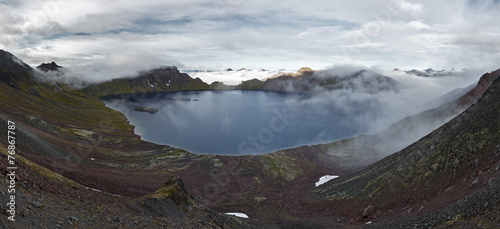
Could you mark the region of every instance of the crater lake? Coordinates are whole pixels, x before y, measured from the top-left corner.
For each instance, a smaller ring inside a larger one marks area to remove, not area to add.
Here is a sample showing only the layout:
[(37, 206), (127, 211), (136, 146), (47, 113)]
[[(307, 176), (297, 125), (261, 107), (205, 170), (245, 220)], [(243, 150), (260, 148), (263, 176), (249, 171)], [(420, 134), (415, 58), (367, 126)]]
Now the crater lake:
[[(226, 91), (194, 91), (172, 92), (136, 95), (125, 95), (102, 98), (107, 106), (124, 114), (131, 124), (135, 126), (135, 132), (144, 140), (183, 149), (196, 154), (239, 155), (260, 155), (298, 146), (325, 143), (350, 137), (362, 133), (368, 129), (366, 120), (376, 117), (376, 102), (368, 100), (348, 103), (338, 103), (336, 97), (328, 97), (312, 94), (284, 93), (264, 91), (252, 91), (228, 90)], [(136, 110), (149, 110), (143, 108), (153, 108), (156, 112), (141, 112)]]

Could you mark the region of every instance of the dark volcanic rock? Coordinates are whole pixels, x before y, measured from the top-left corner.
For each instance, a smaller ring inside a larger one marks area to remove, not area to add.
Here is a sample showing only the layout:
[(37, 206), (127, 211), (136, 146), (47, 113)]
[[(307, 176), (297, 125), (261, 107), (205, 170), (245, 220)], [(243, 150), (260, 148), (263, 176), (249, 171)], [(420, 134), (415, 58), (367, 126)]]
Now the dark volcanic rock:
[(23, 84), (25, 84), (30, 81), (34, 79), (31, 74), (32, 68), (10, 53), (0, 49), (0, 81), (4, 82), (8, 85), (12, 87), (17, 89), (21, 89)]
[(61, 68), (63, 67), (58, 65), (54, 62), (50, 62), (52, 63), (42, 63), (41, 65), (37, 66), (37, 70), (38, 69), (45, 72), (52, 71), (59, 71), (60, 67)]
[(152, 194), (134, 201), (130, 206), (137, 209), (141, 209), (149, 214), (166, 217), (184, 217), (196, 208), (198, 210), (205, 208), (201, 206), (201, 203), (195, 200), (192, 196), (187, 193), (182, 180), (178, 177), (171, 177), (165, 184)]
[[(212, 210), (207, 207), (200, 201), (196, 199), (188, 193), (181, 178), (177, 177), (171, 177), (167, 182), (152, 194), (146, 196), (135, 200), (129, 203), (128, 207), (143, 214), (152, 215), (159, 217), (180, 218), (186, 219), (189, 221), (191, 219), (205, 222), (208, 224), (214, 224), (222, 228), (254, 228), (254, 227), (237, 218), (222, 214)], [(206, 227), (214, 228), (214, 225), (206, 225)]]

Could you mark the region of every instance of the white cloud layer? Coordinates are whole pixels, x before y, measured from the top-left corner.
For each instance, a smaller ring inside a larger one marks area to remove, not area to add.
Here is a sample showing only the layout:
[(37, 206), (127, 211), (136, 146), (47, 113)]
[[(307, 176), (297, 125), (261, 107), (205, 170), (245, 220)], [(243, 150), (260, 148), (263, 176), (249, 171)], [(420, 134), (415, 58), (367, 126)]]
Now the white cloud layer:
[[(133, 71), (160, 64), (182, 64), (189, 69), (199, 68), (210, 69), (238, 68), (295, 69), (305, 66), (321, 69), (333, 64), (359, 64), (390, 69), (397, 67), (405, 69), (420, 68), (450, 69), (477, 68), (490, 71), (500, 67), (500, 25), (497, 21), (500, 14), (500, 4), (498, 0), (466, 0), (448, 1), (416, 0), (364, 1), (360, 0), (344, 1), (267, 1), (261, 0), (251, 1), (233, 0), (139, 1), (56, 0), (43, 3), (33, 0), (0, 1), (0, 49), (8, 50), (32, 65), (54, 60), (65, 66), (79, 66), (101, 62), (112, 63), (119, 61), (116, 57), (131, 54), (123, 60), (134, 64), (124, 64), (115, 69)], [(106, 75), (123, 74), (119, 70)], [(117, 64), (105, 65), (106, 70)]]

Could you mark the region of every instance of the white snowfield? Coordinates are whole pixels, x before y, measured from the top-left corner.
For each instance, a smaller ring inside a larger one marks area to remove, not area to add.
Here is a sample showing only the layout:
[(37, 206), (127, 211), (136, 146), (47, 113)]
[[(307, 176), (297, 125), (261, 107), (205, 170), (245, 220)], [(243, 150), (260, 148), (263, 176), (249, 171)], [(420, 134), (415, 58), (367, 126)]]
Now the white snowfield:
[(258, 69), (255, 70), (251, 69), (239, 69), (241, 70), (225, 71), (227, 70), (211, 71), (187, 72), (193, 79), (198, 77), (209, 84), (215, 81), (223, 82), (226, 85), (237, 85), (244, 81), (253, 79), (257, 79), (261, 80), (278, 75), (281, 75), (285, 73), (295, 72), (297, 71), (282, 70), (278, 71)]
[(225, 213), (225, 214), (234, 216), (242, 218), (249, 218), (248, 215), (247, 215), (243, 213)]
[(320, 177), (318, 182), (315, 183), (315, 187), (317, 187), (331, 180), (340, 177), (336, 175), (326, 175), (321, 177)]

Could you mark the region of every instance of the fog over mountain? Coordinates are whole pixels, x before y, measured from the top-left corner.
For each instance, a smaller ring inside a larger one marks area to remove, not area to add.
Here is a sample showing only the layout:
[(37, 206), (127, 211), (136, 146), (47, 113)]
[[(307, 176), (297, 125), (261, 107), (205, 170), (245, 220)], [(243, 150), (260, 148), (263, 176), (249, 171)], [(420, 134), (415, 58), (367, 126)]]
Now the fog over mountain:
[[(290, 100), (290, 104), (296, 104), (305, 108), (312, 104), (316, 107), (323, 107), (325, 116), (334, 108), (340, 112), (355, 117), (357, 121), (350, 123), (356, 125), (363, 131), (359, 134), (376, 134), (387, 129), (404, 118), (445, 105), (465, 94), (473, 87), (477, 85), (478, 70), (467, 70), (455, 71), (450, 75), (446, 76), (425, 78), (403, 72), (385, 71), (374, 68), (366, 68), (362, 66), (338, 65), (316, 73), (312, 76), (327, 78), (333, 76), (349, 78), (344, 87), (336, 90), (318, 90), (315, 95), (305, 100)], [(373, 150), (386, 156), (417, 140), (444, 123), (462, 111), (462, 108), (448, 114), (413, 118), (404, 122), (413, 128), (405, 129), (395, 129), (378, 136), (380, 138), (378, 143), (369, 143), (376, 147), (381, 147)], [(397, 87), (387, 90), (387, 82), (369, 78), (377, 75), (376, 71), (386, 75), (397, 82)], [(319, 132), (316, 140), (321, 143), (326, 143)], [(354, 73), (364, 70), (360, 77), (351, 78)], [(360, 114), (361, 106), (365, 112)], [(354, 90), (351, 85), (357, 85)], [(322, 112), (317, 110), (315, 112)]]
[[(302, 103), (324, 103), (325, 107), (332, 106), (347, 108), (354, 104), (364, 101), (372, 101), (377, 103), (379, 120), (369, 116), (363, 122), (371, 122), (371, 133), (379, 131), (390, 123), (424, 110), (433, 108), (450, 101), (440, 97), (456, 89), (466, 88), (478, 82), (477, 75), (481, 75), (481, 70), (476, 69), (468, 70), (455, 70), (444, 76), (423, 78), (403, 71), (398, 71), (386, 70), (374, 67), (371, 68), (360, 65), (333, 65), (326, 69), (315, 72), (313, 76), (319, 78), (326, 78), (334, 76), (343, 78), (364, 70), (366, 70), (366, 76), (377, 74), (388, 76), (396, 81), (399, 85), (397, 90), (389, 90), (373, 91), (374, 89), (386, 87), (383, 85), (377, 85), (377, 81), (366, 80), (371, 83), (370, 88), (360, 81), (354, 80), (351, 82), (360, 86), (355, 90), (351, 90), (345, 86), (336, 90), (321, 91), (309, 101), (302, 101)], [(240, 71), (207, 71), (188, 73), (193, 76), (199, 77), (203, 80), (208, 81), (218, 79), (227, 84), (233, 84), (241, 80), (249, 80), (255, 78), (266, 80), (270, 74), (276, 73), (273, 77), (285, 74), (271, 71), (245, 70)], [(456, 97), (467, 91), (463, 90), (454, 96)], [(289, 91), (296, 91), (293, 87)]]
[[(116, 78), (130, 77), (134, 77), (145, 71), (164, 66), (172, 66), (183, 67), (183, 65), (170, 56), (153, 52), (143, 51), (124, 51), (126, 52), (111, 53), (103, 58), (85, 62), (76, 65), (62, 66), (64, 67), (57, 70), (60, 72), (40, 72), (43, 75), (42, 79), (52, 81), (59, 81), (65, 83), (77, 85), (83, 85), (91, 83), (101, 82)], [(57, 75), (64, 76), (59, 78)]]
[[(326, 69), (314, 71), (311, 77), (326, 81), (332, 77), (336, 77), (347, 80), (333, 90), (320, 87), (314, 90), (315, 95), (307, 99), (295, 100), (292, 96), (288, 101), (289, 106), (307, 107), (313, 104), (314, 107), (323, 107), (325, 111), (317, 110), (313, 112), (326, 115), (333, 109), (347, 115), (353, 114), (357, 121), (349, 125), (356, 125), (360, 130), (359, 134), (374, 134), (383, 130), (399, 120), (426, 110), (438, 107), (466, 93), (469, 88), (477, 83), (477, 75), (480, 75), (481, 70), (455, 70), (438, 77), (422, 77), (409, 71), (384, 70), (376, 67), (367, 67), (360, 65), (332, 65)], [(45, 81), (64, 83), (82, 88), (89, 84), (103, 81), (98, 79), (107, 73), (122, 73), (121, 77), (137, 77), (138, 73), (133, 74), (133, 69), (147, 69), (133, 63), (133, 56), (128, 59), (117, 56), (116, 61), (122, 60), (123, 65), (117, 64), (113, 65), (112, 62), (100, 62), (93, 65), (82, 66), (78, 68), (61, 68), (57, 71), (39, 72), (39, 78)], [(269, 78), (276, 78), (282, 75), (290, 74), (288, 70), (274, 71), (262, 69), (226, 69), (215, 71), (188, 71), (189, 75), (194, 78), (198, 77), (208, 83), (219, 80), (227, 84), (238, 84), (245, 80), (257, 78), (265, 81)], [(422, 133), (413, 133), (410, 139), (414, 140), (438, 125), (430, 120), (422, 120)], [(391, 86), (388, 88), (387, 82), (373, 78), (379, 75), (388, 76), (397, 83), (395, 87)], [(319, 132), (313, 143), (326, 143), (330, 141), (323, 137)], [(301, 90), (290, 84), (286, 89), (292, 92)], [(360, 116), (359, 112), (360, 106), (369, 106), (362, 109), (366, 112)], [(88, 77), (80, 77), (87, 74), (93, 76), (93, 81)], [(304, 81), (298, 85), (304, 87)], [(352, 77), (356, 74), (360, 74), (359, 77)], [(448, 98), (444, 97), (448, 93)]]

